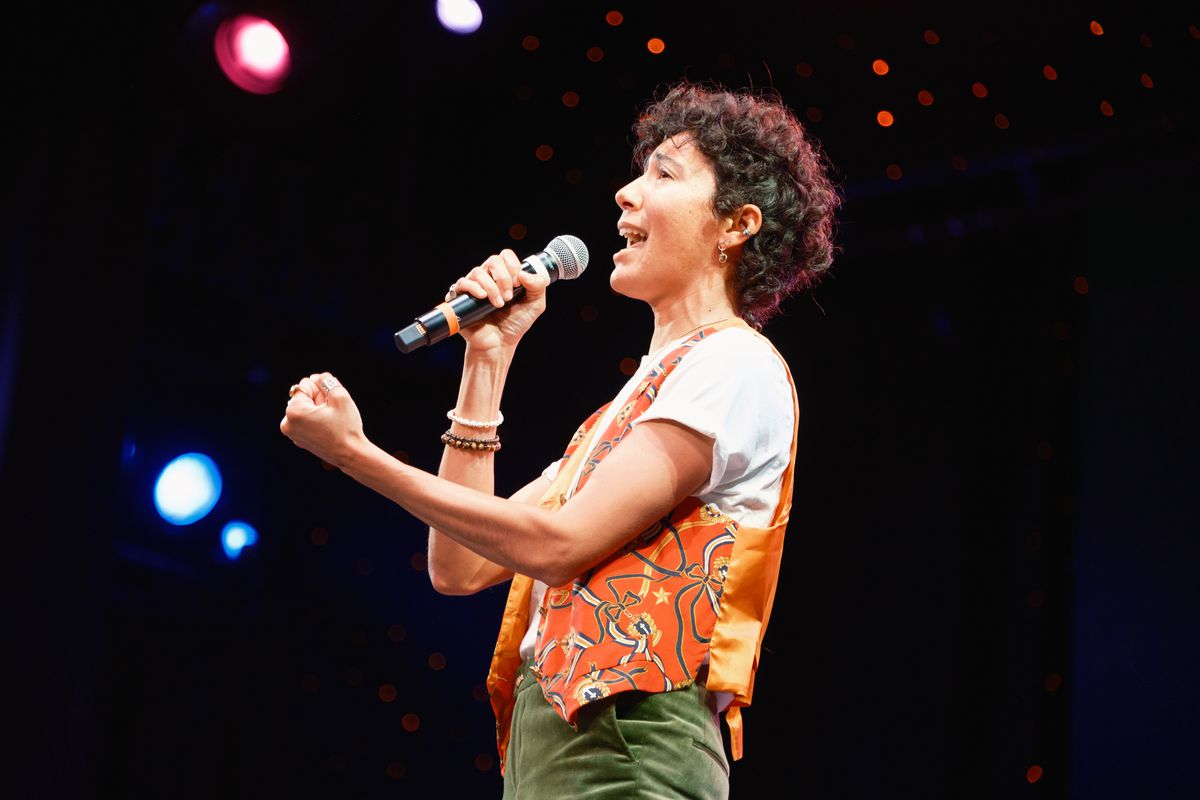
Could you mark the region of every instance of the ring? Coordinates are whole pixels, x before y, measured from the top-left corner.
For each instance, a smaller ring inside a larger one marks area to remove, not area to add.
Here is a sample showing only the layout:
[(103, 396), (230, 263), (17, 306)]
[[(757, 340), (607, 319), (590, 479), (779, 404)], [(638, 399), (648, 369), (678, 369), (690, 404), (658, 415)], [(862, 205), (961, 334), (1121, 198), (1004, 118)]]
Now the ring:
[(326, 378), (321, 380), (321, 387), (327, 395), (335, 388), (341, 385), (337, 381), (330, 378)]
[(292, 384), (288, 391), (288, 397), (291, 398), (299, 391), (300, 387), (298, 384)]
[(451, 284), (449, 289), (445, 296), (445, 301), (448, 302), (454, 299), (458, 295), (454, 287), (454, 284)]

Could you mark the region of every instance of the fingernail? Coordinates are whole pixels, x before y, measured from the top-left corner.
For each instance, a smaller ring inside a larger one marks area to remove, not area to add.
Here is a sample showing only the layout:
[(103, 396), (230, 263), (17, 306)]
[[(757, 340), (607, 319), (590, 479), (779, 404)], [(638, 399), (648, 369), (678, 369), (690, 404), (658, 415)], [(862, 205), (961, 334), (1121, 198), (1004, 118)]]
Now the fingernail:
[(505, 292), (505, 299), (510, 301), (513, 297), (513, 291), (509, 290)]

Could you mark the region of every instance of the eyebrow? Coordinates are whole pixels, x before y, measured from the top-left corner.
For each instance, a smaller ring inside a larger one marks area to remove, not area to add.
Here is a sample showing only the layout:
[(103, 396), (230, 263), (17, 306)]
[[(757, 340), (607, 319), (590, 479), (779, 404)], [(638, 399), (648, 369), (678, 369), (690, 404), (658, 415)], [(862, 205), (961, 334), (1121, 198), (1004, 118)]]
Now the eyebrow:
[(676, 160), (659, 152), (655, 152), (652, 157), (661, 163), (666, 163), (682, 173), (686, 171), (682, 164)]

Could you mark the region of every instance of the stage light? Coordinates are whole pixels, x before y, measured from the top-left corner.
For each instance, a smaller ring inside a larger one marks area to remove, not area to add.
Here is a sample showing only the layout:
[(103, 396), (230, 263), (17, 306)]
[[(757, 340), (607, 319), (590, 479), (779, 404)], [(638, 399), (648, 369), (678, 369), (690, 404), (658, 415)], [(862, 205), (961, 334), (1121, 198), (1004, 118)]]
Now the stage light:
[(438, 0), (436, 7), (437, 16), (443, 27), (452, 32), (462, 34), (469, 34), (475, 32), (482, 24), (482, 12), (478, 4), (473, 0)]
[(154, 489), (154, 501), (157, 510), (166, 521), (179, 526), (191, 524), (204, 517), (213, 508), (220, 496), (222, 484), (220, 473), (214, 461), (207, 456), (199, 453), (187, 453), (176, 458), (166, 465), (157, 479)]
[(221, 535), (222, 546), (227, 557), (232, 560), (236, 560), (244, 548), (256, 544), (258, 537), (258, 533), (252, 526), (247, 523), (239, 521), (232, 521), (224, 526)]
[(254, 94), (269, 94), (279, 91), (291, 69), (290, 48), (280, 31), (268, 20), (253, 15), (240, 15), (220, 23), (214, 38), (214, 50), (219, 65), (229, 80), (241, 89)]

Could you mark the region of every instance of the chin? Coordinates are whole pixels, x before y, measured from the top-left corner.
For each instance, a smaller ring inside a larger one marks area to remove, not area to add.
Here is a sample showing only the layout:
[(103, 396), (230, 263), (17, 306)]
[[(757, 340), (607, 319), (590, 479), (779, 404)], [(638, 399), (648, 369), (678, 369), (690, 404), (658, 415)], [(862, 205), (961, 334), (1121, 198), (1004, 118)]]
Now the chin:
[(629, 267), (616, 266), (609, 276), (609, 281), (611, 289), (618, 294), (634, 299), (641, 299), (636, 290), (636, 282), (628, 272)]

